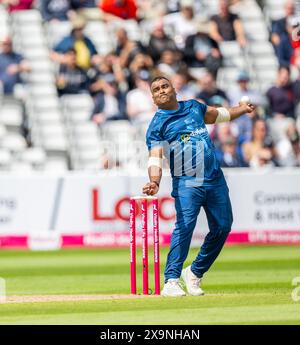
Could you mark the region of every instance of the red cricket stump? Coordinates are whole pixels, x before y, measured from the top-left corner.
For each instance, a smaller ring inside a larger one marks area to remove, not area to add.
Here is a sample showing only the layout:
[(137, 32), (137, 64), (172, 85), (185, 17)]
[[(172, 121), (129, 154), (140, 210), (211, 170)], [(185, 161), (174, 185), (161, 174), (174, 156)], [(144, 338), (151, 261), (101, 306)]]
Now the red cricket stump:
[(144, 295), (149, 295), (149, 278), (148, 255), (148, 200), (152, 200), (153, 212), (153, 236), (154, 258), (154, 288), (155, 294), (160, 295), (160, 267), (159, 244), (159, 224), (158, 201), (158, 197), (142, 196), (139, 196), (130, 198), (130, 263), (131, 285), (131, 294), (137, 294), (136, 277), (136, 200), (141, 200), (142, 233), (142, 291)]
[(148, 294), (148, 218), (147, 213), (148, 203), (147, 199), (142, 199), (141, 205), (142, 213), (142, 262), (143, 268), (142, 272), (143, 286), (143, 294)]
[(136, 279), (136, 200), (131, 198), (130, 203), (130, 264), (131, 284), (131, 294), (136, 294), (137, 292)]
[(159, 224), (158, 203), (158, 199), (153, 199), (153, 203), (152, 201), (153, 207), (153, 236), (154, 256), (154, 272), (155, 290), (155, 294), (159, 295), (160, 293), (160, 266), (159, 245)]

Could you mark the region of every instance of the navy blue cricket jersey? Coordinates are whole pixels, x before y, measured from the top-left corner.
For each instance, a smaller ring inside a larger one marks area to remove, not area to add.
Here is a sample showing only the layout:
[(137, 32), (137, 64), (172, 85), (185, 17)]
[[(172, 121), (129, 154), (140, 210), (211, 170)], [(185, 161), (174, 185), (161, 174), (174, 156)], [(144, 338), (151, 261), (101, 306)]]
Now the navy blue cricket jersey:
[(164, 148), (164, 156), (168, 159), (173, 180), (173, 187), (175, 188), (181, 185), (181, 182), (185, 182), (189, 186), (202, 186), (207, 187), (219, 185), (225, 182), (224, 177), (215, 154), (215, 147), (211, 140), (204, 121), (205, 114), (207, 109), (206, 105), (195, 100), (177, 102), (179, 106), (177, 110), (168, 110), (158, 109), (153, 118), (147, 131), (146, 138), (146, 142), (149, 150), (159, 145)]

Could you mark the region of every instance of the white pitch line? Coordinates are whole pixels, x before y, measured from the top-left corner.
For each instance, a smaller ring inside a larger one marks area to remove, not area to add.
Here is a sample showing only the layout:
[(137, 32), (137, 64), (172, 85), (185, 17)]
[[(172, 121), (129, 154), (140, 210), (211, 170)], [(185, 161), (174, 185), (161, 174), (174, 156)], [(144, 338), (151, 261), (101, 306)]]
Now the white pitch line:
[(27, 295), (25, 296), (23, 295), (7, 296), (5, 302), (4, 300), (1, 304), (25, 303), (34, 303), (57, 302), (66, 302), (87, 301), (93, 301), (110, 300), (133, 299), (161, 297), (157, 295), (136, 295), (126, 294), (128, 295), (122, 294), (116, 294), (112, 295)]

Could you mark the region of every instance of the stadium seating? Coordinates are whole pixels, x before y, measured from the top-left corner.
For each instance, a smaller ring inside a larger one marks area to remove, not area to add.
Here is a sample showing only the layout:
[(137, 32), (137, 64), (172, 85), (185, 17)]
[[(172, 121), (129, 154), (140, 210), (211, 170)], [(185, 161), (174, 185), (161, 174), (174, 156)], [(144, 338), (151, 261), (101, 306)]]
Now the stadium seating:
[[(134, 126), (128, 121), (110, 121), (99, 127), (91, 121), (91, 115), (94, 104), (92, 97), (86, 94), (58, 97), (56, 86), (56, 74), (58, 66), (51, 61), (49, 52), (61, 39), (70, 33), (71, 27), (70, 21), (44, 22), (38, 9), (15, 12), (9, 15), (1, 4), (0, 7), (0, 37), (12, 35), (15, 51), (23, 55), (30, 62), (31, 72), (23, 75), (25, 82), (22, 92), (14, 97), (0, 99), (0, 170), (14, 169), (22, 171), (39, 170), (46, 170), (62, 172), (68, 169), (97, 170), (102, 168), (101, 158), (113, 150), (112, 145), (119, 147), (117, 160), (119, 165), (133, 167), (135, 162), (147, 156), (146, 146), (139, 145), (138, 142), (144, 142), (147, 125)], [(255, 0), (242, 0), (231, 9), (240, 16), (248, 42), (245, 48), (241, 48), (237, 42), (224, 42), (219, 46), (223, 57), (223, 66), (219, 69), (217, 79), (218, 87), (228, 89), (234, 86), (240, 69), (248, 72), (251, 78), (251, 85), (264, 94), (275, 80), (278, 66), (273, 47), (269, 41), (270, 20), (282, 17), (284, 0), (266, 0), (262, 10)], [(93, 20), (86, 24), (85, 33), (94, 43), (100, 55), (105, 55), (116, 48), (116, 30), (121, 24), (117, 22), (106, 23)], [(153, 28), (153, 20), (144, 20), (139, 23), (132, 19), (121, 23), (127, 31), (129, 38), (147, 44)], [(203, 0), (202, 5), (203, 12), (199, 16), (208, 18), (218, 12), (218, 0)], [(202, 68), (190, 68), (190, 74), (197, 79), (204, 73)]]

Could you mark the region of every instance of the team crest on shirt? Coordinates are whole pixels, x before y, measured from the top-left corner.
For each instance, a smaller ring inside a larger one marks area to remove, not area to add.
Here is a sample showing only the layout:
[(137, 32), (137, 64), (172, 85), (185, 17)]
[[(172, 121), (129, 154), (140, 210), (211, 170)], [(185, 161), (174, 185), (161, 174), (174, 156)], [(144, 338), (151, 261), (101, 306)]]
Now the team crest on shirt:
[(183, 141), (185, 143), (189, 142), (190, 140), (190, 135), (188, 134), (182, 134), (180, 137), (182, 142)]
[(180, 137), (181, 141), (185, 142), (186, 143), (190, 141), (191, 137), (194, 137), (200, 135), (204, 133), (207, 133), (207, 129), (205, 127), (203, 128), (199, 128), (193, 131), (189, 134), (185, 133), (187, 134), (182, 134)]

